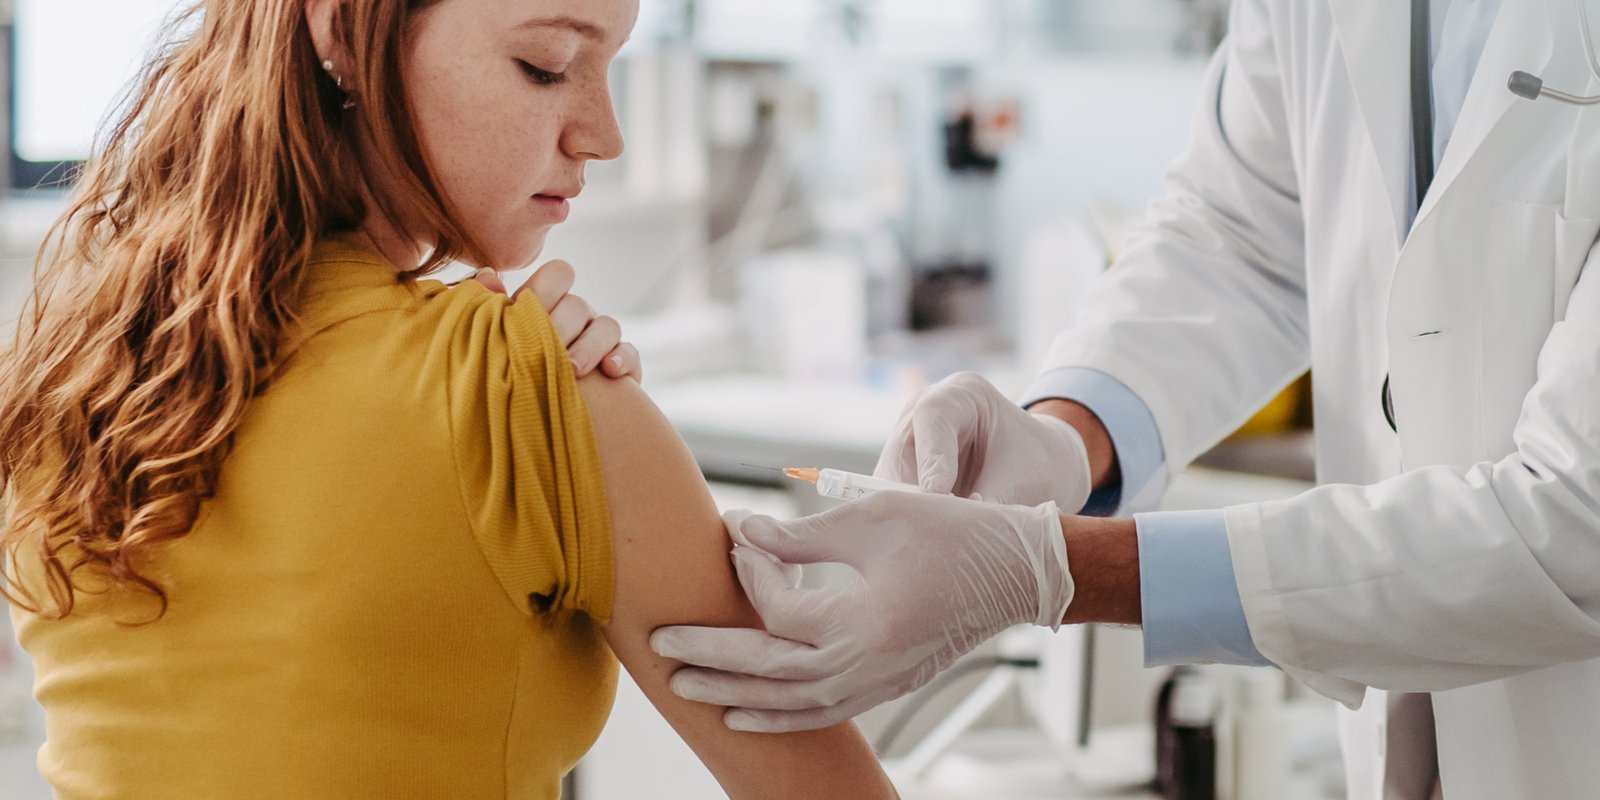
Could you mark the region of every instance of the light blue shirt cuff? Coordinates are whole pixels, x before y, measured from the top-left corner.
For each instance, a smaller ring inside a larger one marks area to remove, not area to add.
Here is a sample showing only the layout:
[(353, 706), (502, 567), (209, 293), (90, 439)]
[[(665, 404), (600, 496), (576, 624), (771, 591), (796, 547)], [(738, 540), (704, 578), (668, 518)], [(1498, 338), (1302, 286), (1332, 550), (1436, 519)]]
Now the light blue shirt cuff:
[(1203, 663), (1261, 666), (1272, 665), (1255, 647), (1245, 616), (1232, 563), (1224, 511), (1217, 510), (1155, 513), (1136, 515), (1142, 604), (1145, 667)]
[(1117, 455), (1121, 481), (1093, 492), (1081, 514), (1088, 516), (1109, 516), (1117, 513), (1124, 500), (1139, 497), (1159, 474), (1165, 461), (1164, 451), (1156, 421), (1144, 401), (1123, 383), (1101, 371), (1082, 367), (1067, 367), (1048, 372), (1038, 378), (1023, 396), (1021, 404), (1025, 408), (1048, 399), (1069, 400), (1083, 405), (1096, 415), (1107, 430)]

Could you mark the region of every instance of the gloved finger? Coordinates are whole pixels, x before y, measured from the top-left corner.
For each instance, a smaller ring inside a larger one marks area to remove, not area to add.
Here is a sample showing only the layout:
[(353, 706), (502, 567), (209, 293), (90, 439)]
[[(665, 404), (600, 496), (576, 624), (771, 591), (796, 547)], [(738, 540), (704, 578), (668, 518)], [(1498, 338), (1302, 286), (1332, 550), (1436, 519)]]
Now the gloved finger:
[(487, 268), (477, 270), (472, 279), (482, 285), (490, 291), (499, 294), (507, 294), (508, 290), (497, 271)]
[(553, 311), (556, 307), (573, 289), (575, 282), (575, 270), (568, 262), (561, 260), (554, 260), (541, 266), (516, 294), (520, 298), (524, 292), (529, 292), (536, 296), (542, 307), (548, 312)]
[(585, 377), (600, 365), (601, 359), (621, 343), (622, 330), (620, 324), (612, 317), (601, 315), (591, 319), (575, 341), (568, 348), (568, 355), (576, 366), (578, 378)]
[(852, 564), (857, 559), (859, 547), (850, 547), (852, 535), (860, 534), (858, 525), (852, 524), (849, 518), (856, 513), (850, 504), (821, 514), (784, 522), (762, 515), (753, 515), (739, 525), (739, 534), (747, 544), (788, 564), (840, 563)]
[(650, 648), (660, 656), (694, 666), (725, 672), (746, 674), (782, 680), (815, 680), (828, 677), (833, 671), (822, 669), (816, 648), (777, 637), (761, 630), (688, 626), (659, 627), (650, 637)]
[(976, 502), (992, 505), (1026, 505), (1017, 497), (1018, 491), (1015, 486), (1000, 485), (992, 482), (980, 482), (979, 486), (973, 488), (977, 490), (968, 495), (966, 499)]
[[(750, 549), (760, 553), (778, 565), (782, 572), (788, 586), (793, 587), (799, 586), (802, 575), (801, 565), (787, 563), (758, 547), (754, 546), (743, 532), (742, 528), (743, 522), (753, 516), (753, 512), (742, 509), (731, 509), (722, 515), (723, 522), (730, 539), (734, 544), (734, 552), (741, 548)], [(750, 596), (751, 588), (746, 586), (747, 595)]]
[(796, 711), (830, 707), (837, 704), (828, 700), (830, 693), (838, 691), (823, 682), (778, 680), (741, 674), (693, 668), (685, 668), (677, 671), (670, 680), (670, 688), (678, 696), (691, 701), (728, 707), (742, 707), (754, 709)]
[(846, 704), (834, 707), (795, 711), (769, 710), (746, 708), (731, 708), (724, 714), (724, 722), (731, 730), (760, 733), (787, 733), (822, 729), (843, 723), (852, 719), (869, 708), (857, 708), (855, 704)]
[(798, 568), (778, 561), (773, 556), (749, 547), (736, 547), (732, 555), (740, 583), (766, 628), (771, 634), (788, 640), (816, 645), (821, 642), (833, 617), (834, 604), (829, 598), (836, 590), (803, 590), (798, 588)]
[(743, 546), (748, 547), (752, 546), (742, 529), (743, 522), (756, 515), (752, 511), (745, 509), (729, 509), (724, 511), (721, 517), (730, 540), (734, 546)]
[(601, 362), (601, 370), (606, 376), (614, 379), (626, 377), (632, 378), (636, 383), (642, 384), (643, 370), (641, 357), (636, 347), (629, 342), (622, 342), (607, 355)]
[[(579, 296), (569, 294), (560, 300), (549, 313), (549, 317), (558, 337), (566, 347), (571, 348), (597, 315), (589, 303)], [(616, 340), (611, 343), (613, 347), (620, 339), (620, 331)]]
[(938, 494), (951, 494), (960, 475), (961, 458), (960, 425), (977, 425), (977, 419), (953, 419), (951, 415), (962, 414), (963, 410), (944, 404), (930, 404), (912, 418), (917, 468), (917, 484), (926, 492)]
[(880, 456), (873, 472), (873, 477), (883, 480), (900, 483), (917, 484), (916, 458), (910, 419), (909, 417), (899, 423), (881, 451)]

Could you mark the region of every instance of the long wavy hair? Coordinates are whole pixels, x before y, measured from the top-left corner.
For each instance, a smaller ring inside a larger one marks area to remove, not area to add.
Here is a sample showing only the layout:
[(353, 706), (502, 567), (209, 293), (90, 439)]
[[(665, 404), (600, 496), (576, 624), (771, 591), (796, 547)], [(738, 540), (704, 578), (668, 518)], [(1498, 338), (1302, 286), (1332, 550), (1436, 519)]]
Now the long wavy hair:
[(335, 32), (350, 58), (342, 89), (321, 69), (305, 18), (305, 0), (199, 0), (171, 19), (156, 51), (103, 133), (95, 155), (80, 172), (68, 209), (54, 224), (35, 264), (33, 291), (12, 342), (0, 353), (0, 479), (6, 498), (0, 552), (13, 566), (25, 557), (43, 565), (44, 589), (11, 580), (3, 596), (25, 609), (58, 618), (71, 615), (84, 569), (155, 595), (166, 613), (166, 589), (141, 570), (154, 548), (186, 535), (216, 484), (217, 474), (247, 409), (288, 355), (302, 282), (313, 245), (320, 237), (357, 228), (375, 213), (432, 247), (426, 262), (401, 277), (416, 278), (477, 250), (430, 173), (400, 78), (409, 19), (436, 0), (342, 0)]

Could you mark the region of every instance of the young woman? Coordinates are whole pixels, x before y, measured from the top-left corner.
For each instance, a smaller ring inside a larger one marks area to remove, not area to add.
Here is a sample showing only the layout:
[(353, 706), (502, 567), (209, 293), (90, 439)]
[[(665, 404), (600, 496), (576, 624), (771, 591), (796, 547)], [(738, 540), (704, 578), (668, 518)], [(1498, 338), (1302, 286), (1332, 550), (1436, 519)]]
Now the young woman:
[[(894, 792), (853, 727), (777, 737), (735, 733), (722, 724), (722, 709), (680, 701), (666, 687), (674, 665), (649, 651), (649, 631), (670, 622), (744, 627), (759, 622), (736, 586), (723, 528), (691, 456), (633, 381), (574, 375), (592, 368), (619, 338), (545, 271), (541, 299), (511, 300), (475, 281), (452, 287), (419, 280), (454, 258), (495, 270), (531, 263), (582, 187), (585, 163), (622, 152), (606, 82), (608, 66), (634, 25), (635, 0), (210, 0), (174, 29), (187, 32), (157, 54), (46, 248), (32, 308), (0, 363), (0, 473), (7, 495), (3, 544), (18, 636), (35, 661), (50, 736), (38, 762), (60, 797), (555, 798), (560, 780), (598, 735), (612, 699), (617, 657), (734, 797), (886, 797)], [(620, 349), (611, 374), (631, 371), (630, 352)]]

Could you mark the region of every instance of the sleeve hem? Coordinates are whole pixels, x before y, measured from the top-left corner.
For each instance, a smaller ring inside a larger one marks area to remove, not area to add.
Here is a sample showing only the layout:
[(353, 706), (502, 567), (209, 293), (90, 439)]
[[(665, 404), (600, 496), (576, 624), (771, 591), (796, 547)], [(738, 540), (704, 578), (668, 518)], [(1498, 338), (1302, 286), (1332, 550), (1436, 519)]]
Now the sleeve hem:
[[(546, 409), (539, 408), (536, 396), (526, 391), (512, 393), (512, 420), (545, 418), (553, 450), (567, 452), (572, 464), (570, 486), (557, 486), (562, 507), (556, 510), (563, 528), (576, 525), (576, 531), (559, 530), (563, 548), (574, 547), (578, 556), (568, 559), (568, 577), (557, 606), (585, 612), (602, 625), (609, 623), (614, 605), (615, 565), (609, 511), (592, 418), (577, 385), (570, 358), (541, 304), (526, 301), (506, 303), (504, 310), (509, 362), (522, 373), (515, 377), (528, 385), (543, 380), (547, 394), (563, 411), (564, 426), (549, 418)], [(536, 371), (525, 361), (528, 353), (544, 353), (557, 358), (557, 364)]]
[(1146, 666), (1194, 663), (1220, 663), (1255, 666), (1271, 665), (1254, 644), (1241, 602), (1229, 550), (1224, 513), (1219, 511), (1149, 513), (1137, 517)]
[(1304, 663), (1303, 648), (1297, 640), (1281, 599), (1273, 590), (1272, 570), (1264, 539), (1264, 520), (1261, 505), (1234, 506), (1225, 510), (1226, 528), (1241, 603), (1250, 634), (1263, 655), (1281, 666), (1285, 672), (1314, 691), (1353, 710), (1362, 706), (1367, 686), (1357, 682), (1300, 669), (1295, 665)]
[(436, 296), (442, 338), (433, 357), (444, 361), (450, 450), (467, 527), (489, 570), (515, 608), (525, 614), (565, 611), (585, 613), (603, 624), (609, 622), (614, 602), (614, 554), (604, 482), (591, 420), (566, 353), (541, 305), (529, 301), (530, 311), (470, 281)]

